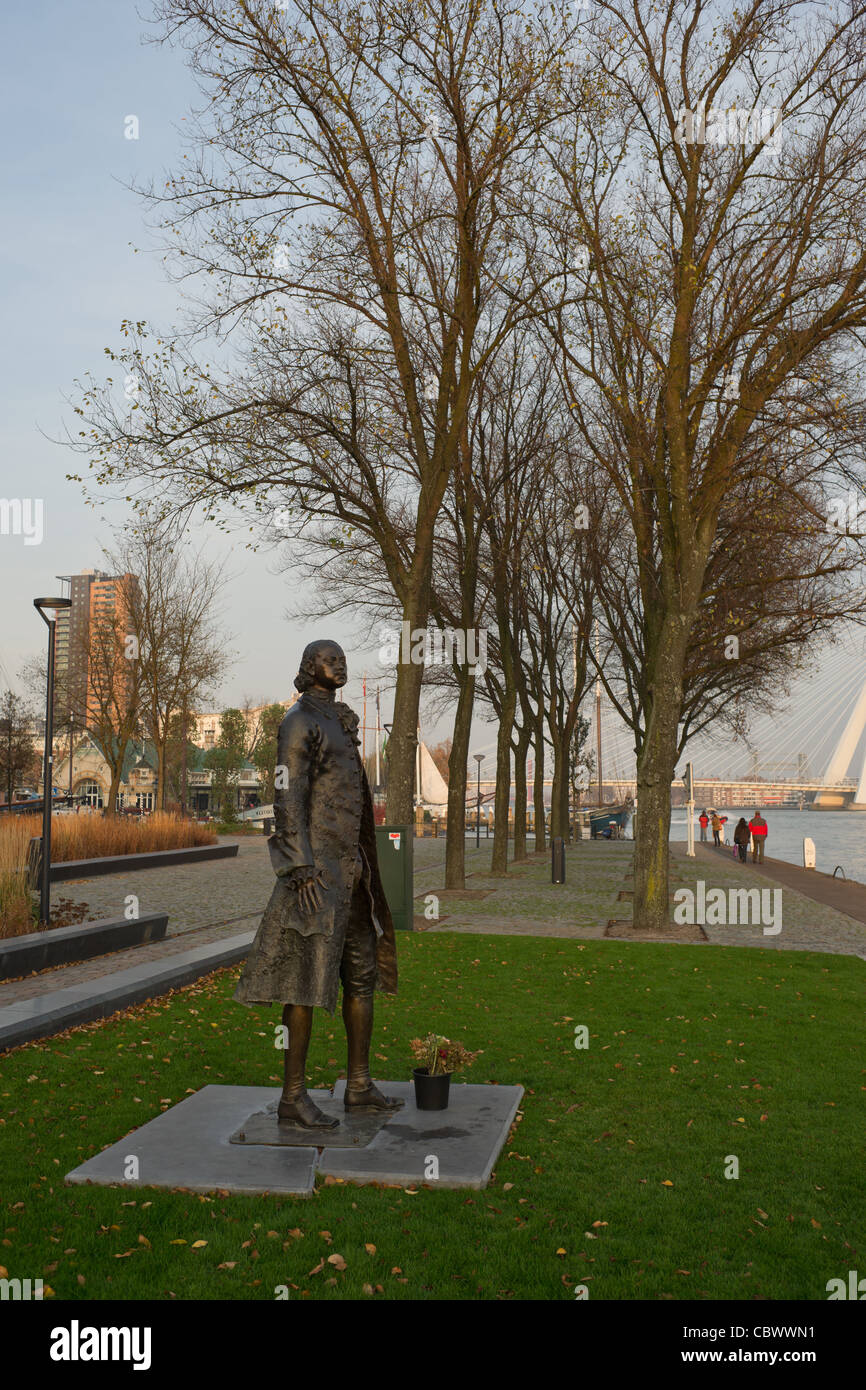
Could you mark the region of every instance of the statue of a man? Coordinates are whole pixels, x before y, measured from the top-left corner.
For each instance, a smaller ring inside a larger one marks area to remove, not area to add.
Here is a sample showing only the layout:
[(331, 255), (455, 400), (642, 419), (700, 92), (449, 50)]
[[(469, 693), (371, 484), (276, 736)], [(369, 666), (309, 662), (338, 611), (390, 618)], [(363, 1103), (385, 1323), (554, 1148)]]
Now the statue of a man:
[(379, 877), (371, 793), (359, 754), (358, 716), (334, 695), (347, 681), (346, 658), (338, 643), (322, 640), (306, 646), (295, 683), (302, 696), (284, 717), (279, 730), (274, 803), (276, 831), (268, 843), (277, 879), (234, 996), (245, 1005), (281, 1001), (288, 1035), (283, 1093), (277, 1109), (280, 1118), (311, 1129), (333, 1128), (339, 1122), (326, 1117), (306, 1093), (305, 1070), (314, 1007), (335, 1011), (340, 981), (343, 986), (342, 1010), (349, 1052), (344, 1107), (354, 1113), (399, 1109), (403, 1102), (384, 1096), (373, 1083), (369, 1071), (374, 989), (396, 994), (397, 974), (394, 927)]

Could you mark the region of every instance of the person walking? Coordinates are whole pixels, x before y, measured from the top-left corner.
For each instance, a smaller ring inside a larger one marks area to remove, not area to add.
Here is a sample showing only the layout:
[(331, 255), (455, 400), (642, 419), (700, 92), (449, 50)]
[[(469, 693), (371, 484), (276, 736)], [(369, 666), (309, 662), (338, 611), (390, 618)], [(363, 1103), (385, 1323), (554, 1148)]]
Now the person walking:
[(751, 834), (749, 827), (744, 817), (740, 817), (734, 832), (734, 841), (737, 848), (738, 856), (741, 863), (747, 863), (747, 855)]
[(709, 818), (705, 809), (699, 817), (700, 833), (700, 841), (704, 843), (707, 839), (707, 830), (709, 823)]
[(753, 846), (752, 851), (752, 862), (763, 863), (766, 837), (768, 832), (768, 825), (758, 809), (750, 821), (748, 827), (752, 837)]
[(711, 823), (715, 846), (720, 847), (720, 835), (722, 827), (722, 823), (717, 813), (715, 811), (713, 814)]

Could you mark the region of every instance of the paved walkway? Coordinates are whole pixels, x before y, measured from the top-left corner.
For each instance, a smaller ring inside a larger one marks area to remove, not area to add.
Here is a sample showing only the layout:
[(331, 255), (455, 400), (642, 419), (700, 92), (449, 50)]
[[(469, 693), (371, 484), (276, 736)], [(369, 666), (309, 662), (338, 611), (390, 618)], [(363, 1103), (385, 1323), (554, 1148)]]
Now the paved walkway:
[(109, 975), (148, 963), (159, 963), (193, 948), (209, 945), (257, 928), (260, 914), (253, 917), (241, 918), (205, 928), (194, 929), (164, 940), (132, 947), (74, 964), (50, 968), (17, 980), (0, 984), (0, 1010), (6, 1005), (45, 995), (60, 989), (101, 980)]
[(139, 898), (139, 911), (158, 910), (169, 913), (168, 938), (196, 929), (241, 920), (252, 914), (261, 915), (272, 890), (274, 877), (268, 854), (267, 839), (263, 836), (221, 837), (220, 843), (239, 843), (238, 856), (227, 859), (127, 872), (89, 879), (69, 880), (54, 890), (57, 895), (88, 904), (91, 920), (123, 915), (125, 898), (131, 893)]
[(767, 936), (760, 925), (704, 926), (709, 940), (725, 944), (760, 946), (770, 949), (803, 949), (866, 956), (866, 886), (853, 883), (839, 886), (839, 891), (832, 891), (830, 878), (775, 859), (765, 859), (764, 866), (740, 864), (731, 852), (731, 845), (720, 849), (697, 843), (695, 860), (687, 859), (685, 842), (671, 842), (672, 886), (693, 886), (702, 877), (708, 886), (766, 890), (773, 887), (781, 888), (782, 929), (777, 935)]
[[(489, 876), (491, 843), (483, 838), (479, 849), (466, 842), (467, 889), (486, 891), (483, 898), (443, 895), (445, 842), (443, 838), (415, 840), (415, 918), (427, 931), (601, 939), (609, 920), (631, 917), (630, 879), (633, 843), (582, 841), (566, 849), (566, 884), (551, 884), (549, 855), (533, 856), (501, 878)], [(88, 905), (92, 920), (122, 913), (125, 897), (134, 892), (142, 910), (167, 910), (169, 921), (166, 939), (0, 984), (0, 1007), (69, 987), (94, 982), (131, 967), (168, 961), (172, 954), (218, 942), (255, 929), (274, 883), (265, 836), (240, 838), (237, 858), (64, 883), (63, 895)], [(729, 852), (698, 844), (696, 860), (685, 857), (685, 843), (671, 843), (671, 891), (703, 878), (708, 887), (766, 888), (771, 883), (782, 887), (783, 927), (779, 935), (765, 936), (760, 925), (704, 926), (710, 943), (780, 949), (803, 949), (866, 956), (866, 885), (847, 883), (776, 860), (767, 860), (762, 867), (739, 865)], [(432, 904), (439, 918), (424, 918)]]

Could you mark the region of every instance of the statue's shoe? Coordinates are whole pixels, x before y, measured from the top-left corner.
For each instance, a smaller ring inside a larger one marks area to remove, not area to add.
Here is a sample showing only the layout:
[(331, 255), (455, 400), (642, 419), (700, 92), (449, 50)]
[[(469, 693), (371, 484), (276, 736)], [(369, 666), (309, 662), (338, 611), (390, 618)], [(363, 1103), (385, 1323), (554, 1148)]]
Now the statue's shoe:
[(292, 1100), (281, 1099), (277, 1107), (278, 1118), (299, 1126), (312, 1129), (333, 1129), (339, 1126), (339, 1119), (328, 1117), (312, 1100), (307, 1093), (303, 1093)]
[(372, 1082), (365, 1089), (351, 1089), (347, 1086), (344, 1097), (344, 1109), (358, 1113), (372, 1113), (384, 1111), (395, 1111), (403, 1107), (405, 1103), (402, 1099), (383, 1095)]

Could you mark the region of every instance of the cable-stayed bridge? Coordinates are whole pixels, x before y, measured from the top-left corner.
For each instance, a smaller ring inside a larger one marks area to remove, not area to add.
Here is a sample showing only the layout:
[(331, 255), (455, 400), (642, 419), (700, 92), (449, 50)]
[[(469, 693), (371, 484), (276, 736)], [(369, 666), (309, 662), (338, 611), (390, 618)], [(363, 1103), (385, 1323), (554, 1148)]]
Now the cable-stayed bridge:
[[(678, 772), (684, 771), (686, 761), (694, 763), (696, 803), (707, 805), (744, 806), (811, 804), (824, 809), (866, 808), (866, 654), (840, 644), (823, 650), (809, 675), (801, 678), (786, 696), (781, 690), (776, 700), (756, 700), (741, 733), (732, 736), (729, 730), (709, 731), (690, 741), (680, 761)], [(636, 795), (633, 737), (605, 697), (602, 702), (603, 777), (606, 796)], [(595, 747), (595, 727), (590, 738)]]

